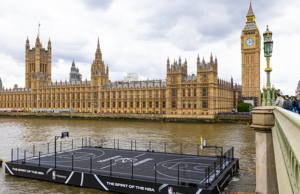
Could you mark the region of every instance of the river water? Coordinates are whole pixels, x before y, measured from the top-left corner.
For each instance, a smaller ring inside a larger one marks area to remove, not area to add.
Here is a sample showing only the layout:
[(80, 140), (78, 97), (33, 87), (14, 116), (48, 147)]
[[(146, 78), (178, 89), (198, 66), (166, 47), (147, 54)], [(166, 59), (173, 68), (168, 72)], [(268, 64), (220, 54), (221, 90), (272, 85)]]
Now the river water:
[[(240, 169), (255, 170), (255, 132), (245, 124), (198, 124), (176, 123), (141, 122), (123, 121), (107, 121), (85, 120), (73, 120), (33, 119), (0, 118), (0, 158), (10, 161), (11, 148), (42, 144), (54, 141), (54, 136), (60, 135), (64, 131), (70, 131), (70, 138), (91, 137), (98, 138), (140, 140), (161, 142), (190, 143), (199, 144), (199, 135), (207, 139), (209, 145), (234, 146), (235, 152), (235, 157), (240, 159)], [(0, 170), (0, 193), (12, 194), (21, 193), (93, 193), (110, 194), (110, 193), (93, 189), (75, 187), (43, 181), (16, 177), (5, 174), (4, 166)], [(228, 191), (237, 192), (245, 192), (254, 193), (255, 189), (255, 173), (247, 171), (239, 171), (239, 174), (232, 180), (227, 188)]]

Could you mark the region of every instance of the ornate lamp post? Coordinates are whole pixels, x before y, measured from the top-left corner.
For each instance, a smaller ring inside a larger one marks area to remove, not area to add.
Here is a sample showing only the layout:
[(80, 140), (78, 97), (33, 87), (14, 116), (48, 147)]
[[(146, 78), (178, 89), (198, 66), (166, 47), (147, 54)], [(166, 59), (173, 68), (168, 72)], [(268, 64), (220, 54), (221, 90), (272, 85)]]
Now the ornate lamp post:
[[(267, 59), (267, 68), (265, 68), (265, 72), (267, 73), (267, 84), (266, 86), (267, 94), (266, 98), (264, 95), (262, 106), (275, 106), (275, 102), (274, 91), (272, 97), (271, 96), (271, 88), (270, 77), (270, 73), (272, 70), (272, 68), (270, 68), (270, 57), (272, 56), (273, 48), (272, 32), (270, 31), (269, 30), (268, 25), (267, 28), (266, 32), (263, 33), (264, 41), (264, 54)], [(275, 90), (274, 86), (273, 85), (272, 89)], [(262, 90), (265, 91), (265, 89)]]

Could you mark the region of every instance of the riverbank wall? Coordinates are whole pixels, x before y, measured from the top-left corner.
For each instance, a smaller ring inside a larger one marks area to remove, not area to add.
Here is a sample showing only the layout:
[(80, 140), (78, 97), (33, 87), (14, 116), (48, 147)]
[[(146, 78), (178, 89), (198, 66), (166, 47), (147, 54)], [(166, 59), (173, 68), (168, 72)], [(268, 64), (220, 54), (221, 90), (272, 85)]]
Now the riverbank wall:
[(177, 115), (155, 114), (118, 114), (88, 113), (42, 113), (20, 112), (0, 112), (0, 118), (9, 118), (7, 117), (16, 118), (32, 118), (55, 119), (74, 119), (93, 120), (126, 121), (140, 121), (163, 122), (170, 122), (191, 123), (252, 123), (252, 117), (248, 115), (199, 115), (201, 116), (195, 115)]

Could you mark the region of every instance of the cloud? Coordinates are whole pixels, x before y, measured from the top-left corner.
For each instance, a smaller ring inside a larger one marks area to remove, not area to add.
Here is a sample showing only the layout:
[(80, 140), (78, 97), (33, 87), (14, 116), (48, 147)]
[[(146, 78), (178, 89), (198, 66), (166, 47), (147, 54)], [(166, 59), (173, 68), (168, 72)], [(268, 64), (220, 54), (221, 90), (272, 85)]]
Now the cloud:
[[(215, 41), (223, 40), (227, 38), (232, 34), (241, 29), (241, 27), (245, 22), (246, 15), (249, 7), (249, 2), (237, 0), (226, 1), (220, 0), (213, 1), (206, 0), (202, 1), (192, 0), (190, 1), (178, 0), (168, 1), (150, 2), (152, 8), (151, 10), (144, 8), (150, 5), (146, 3), (143, 6), (140, 10), (146, 9), (146, 14), (138, 13), (142, 15), (139, 20), (139, 24), (147, 28), (139, 36), (140, 38), (145, 40), (150, 39), (157, 39), (157, 41), (171, 41), (172, 44), (183, 50), (196, 50), (205, 44), (210, 44)], [(281, 15), (277, 9), (272, 9), (279, 4), (277, 0), (268, 0), (264, 1), (257, 1), (253, 7), (255, 13), (259, 13), (263, 12), (263, 14), (258, 14), (258, 16), (262, 15), (266, 16), (271, 15), (278, 17)], [(188, 38), (193, 38), (198, 46), (197, 47), (188, 43), (186, 46), (177, 43)]]
[(104, 10), (108, 9), (111, 5), (113, 1), (114, 0), (81, 0), (81, 1), (85, 6), (86, 7), (91, 10), (96, 11), (94, 10), (100, 9)]
[[(0, 22), (2, 26), (0, 30), (0, 73), (4, 86), (11, 87), (16, 83), (21, 87), (25, 85), (25, 42), (28, 35), (31, 47), (34, 47), (38, 31), (38, 20), (41, 24), (40, 31), (40, 38), (46, 48), (50, 36), (52, 44), (52, 81), (68, 79), (73, 58), (84, 78), (90, 79), (90, 67), (93, 62), (99, 36), (104, 63), (109, 66), (111, 81), (124, 79), (127, 72), (137, 72), (142, 79), (166, 79), (166, 61), (169, 56), (171, 61), (180, 57), (188, 60), (188, 74), (196, 73), (196, 60), (198, 54), (208, 62), (211, 53), (218, 58), (218, 75), (228, 81), (232, 75), (235, 82), (241, 82), (241, 50), (240, 37), (249, 7), (249, 1), (233, 0), (200, 0), (162, 0), (158, 1), (148, 0), (139, 1), (135, 0), (93, 1), (75, 1), (71, 0), (59, 1), (43, 1), (30, 0), (26, 1), (6, 1), (0, 5)], [(274, 52), (270, 62), (273, 69), (271, 76), (271, 82), (275, 84), (275, 88), (280, 88), (287, 94), (293, 94), (298, 82), (298, 67), (294, 57), (298, 50), (295, 41), (299, 39), (300, 25), (298, 21), (300, 10), (300, 1), (296, 0), (281, 1), (277, 0), (267, 0), (263, 1), (253, 0), (252, 4), (256, 17), (256, 22), (262, 35), (267, 23), (273, 32), (274, 44)], [(266, 76), (264, 70), (266, 62), (261, 52), (261, 86), (266, 83)]]

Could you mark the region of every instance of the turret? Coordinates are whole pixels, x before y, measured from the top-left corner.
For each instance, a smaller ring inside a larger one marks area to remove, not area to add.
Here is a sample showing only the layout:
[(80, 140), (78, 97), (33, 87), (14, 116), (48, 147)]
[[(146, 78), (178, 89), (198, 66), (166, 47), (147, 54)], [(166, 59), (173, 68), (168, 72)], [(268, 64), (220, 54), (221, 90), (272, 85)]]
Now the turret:
[(197, 67), (200, 66), (200, 58), (198, 53), (197, 62)]
[(71, 68), (71, 73), (70, 71), (69, 78), (70, 82), (80, 81), (82, 79), (82, 75), (79, 73), (79, 69), (75, 67), (75, 63), (74, 60), (73, 60)]
[(29, 40), (27, 35), (26, 46), (26, 50), (29, 50), (30, 49), (30, 45)]
[(47, 48), (49, 52), (50, 50), (51, 52), (51, 43), (50, 38), (49, 36), (48, 46)]
[(40, 42), (39, 35), (37, 35), (36, 41), (35, 45), (36, 49), (42, 47), (42, 43)]
[(179, 55), (179, 67), (181, 70), (181, 57)]
[(212, 53), (211, 52), (210, 61), (210, 69), (214, 69), (214, 66)]
[(169, 58), (168, 56), (167, 63), (167, 71), (171, 70), (170, 69), (170, 64), (169, 61), (170, 63)]
[(98, 36), (98, 42), (96, 51), (95, 56), (95, 60), (97, 61), (98, 60), (102, 61), (102, 55), (100, 47), (100, 43), (99, 38)]

